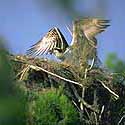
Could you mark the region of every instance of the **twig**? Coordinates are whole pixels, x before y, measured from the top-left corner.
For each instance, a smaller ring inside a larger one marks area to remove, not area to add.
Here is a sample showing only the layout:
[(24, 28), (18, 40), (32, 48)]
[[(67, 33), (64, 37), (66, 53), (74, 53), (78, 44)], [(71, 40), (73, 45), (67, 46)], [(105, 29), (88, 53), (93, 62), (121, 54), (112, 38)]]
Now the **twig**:
[(84, 98), (85, 90), (84, 86), (82, 89), (82, 98)]
[[(82, 99), (84, 99), (85, 89), (83, 86), (82, 91)], [(80, 102), (80, 107), (82, 111), (83, 109), (83, 104), (84, 103)]]
[(99, 113), (98, 109), (95, 108), (89, 104), (85, 101), (83, 100), (85, 99), (81, 98), (77, 92), (76, 88), (72, 85), (74, 84), (71, 84), (71, 86), (75, 95), (78, 100), (81, 100), (79, 101), (83, 103), (82, 104), (92, 111), (98, 113)]
[(93, 57), (92, 62), (89, 68), (87, 69), (90, 70), (91, 70), (94, 64), (95, 60)]
[(105, 109), (104, 104), (101, 109), (101, 111), (99, 117), (100, 122), (101, 120), (102, 114), (104, 111), (104, 107)]
[(86, 67), (85, 71), (84, 78), (85, 80), (87, 78), (87, 74), (88, 70)]
[(18, 74), (14, 77), (16, 78), (21, 74), (23, 73), (23, 69), (21, 72), (17, 73)]
[(78, 85), (82, 87), (83, 85), (77, 82), (70, 80), (58, 75), (44, 69), (38, 66), (35, 66), (30, 64), (29, 66), (31, 66), (29, 67), (35, 70), (40, 70), (49, 74), (58, 78), (67, 82), (68, 82)]
[[(17, 59), (13, 59), (11, 60), (17, 61), (21, 63), (28, 64), (30, 67), (31, 68), (38, 71), (40, 70), (49, 74), (58, 78), (67, 82), (68, 82), (81, 86), (79, 87), (83, 87), (83, 85), (77, 82), (70, 80), (58, 75), (48, 71), (38, 66), (35, 66), (27, 62)], [(81, 98), (78, 94), (74, 86), (71, 84), (73, 90), (75, 95), (78, 99), (79, 100), (88, 108), (93, 111), (97, 113), (99, 113), (99, 111), (90, 105), (86, 102), (85, 103), (84, 99)]]
[(19, 79), (19, 80), (23, 80), (23, 79), (25, 75), (25, 73), (27, 73), (28, 72), (30, 68), (28, 64), (27, 67), (22, 70), (21, 75)]
[(48, 74), (58, 78), (67, 82), (75, 84), (81, 86), (79, 87), (83, 87), (83, 85), (79, 83), (72, 80), (70, 80), (58, 75), (46, 70), (38, 66), (35, 66), (27, 62), (17, 59), (12, 59), (15, 61), (17, 61), (21, 63), (28, 64), (30, 68), (31, 68), (38, 71), (40, 70), (44, 72), (48, 73)]
[(119, 119), (118, 125), (120, 125), (120, 124), (125, 117), (125, 115), (123, 115), (120, 120)]
[(91, 122), (90, 118), (91, 119), (90, 115), (85, 107), (85, 111), (89, 119)]
[(113, 96), (114, 94), (114, 96), (117, 100), (119, 97), (119, 95), (118, 95), (106, 86), (103, 82), (104, 81), (102, 81), (98, 79), (97, 79), (102, 85), (105, 89), (107, 89)]
[(76, 105), (75, 101), (72, 101), (75, 106), (76, 106), (80, 113), (80, 111), (81, 111), (77, 104)]
[(89, 68), (86, 68), (85, 71), (84, 79), (88, 78), (87, 77), (87, 72), (92, 69), (93, 65), (94, 65), (95, 59), (93, 57), (92, 62)]
[(98, 125), (97, 115), (94, 111), (95, 121), (95, 125)]

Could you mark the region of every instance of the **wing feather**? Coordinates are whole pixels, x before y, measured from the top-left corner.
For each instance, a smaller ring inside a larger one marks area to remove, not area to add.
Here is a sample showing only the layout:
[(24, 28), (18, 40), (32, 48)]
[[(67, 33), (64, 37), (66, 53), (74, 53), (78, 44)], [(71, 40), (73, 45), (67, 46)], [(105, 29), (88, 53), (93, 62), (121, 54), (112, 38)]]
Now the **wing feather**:
[(51, 54), (53, 53), (54, 49), (58, 48), (63, 50), (62, 51), (62, 52), (65, 51), (68, 46), (68, 44), (60, 30), (57, 28), (55, 27), (51, 29), (43, 38), (33, 45), (32, 45), (30, 49), (27, 50), (27, 55), (31, 55), (29, 56), (33, 55), (36, 56), (50, 53)]
[(93, 40), (91, 39), (95, 38), (96, 35), (104, 31), (105, 31), (105, 29), (109, 26), (111, 26), (107, 23), (109, 23), (109, 20), (96, 19), (94, 18), (95, 19), (90, 19), (86, 20), (85, 18), (85, 22), (83, 26), (83, 30), (86, 37), (90, 40)]

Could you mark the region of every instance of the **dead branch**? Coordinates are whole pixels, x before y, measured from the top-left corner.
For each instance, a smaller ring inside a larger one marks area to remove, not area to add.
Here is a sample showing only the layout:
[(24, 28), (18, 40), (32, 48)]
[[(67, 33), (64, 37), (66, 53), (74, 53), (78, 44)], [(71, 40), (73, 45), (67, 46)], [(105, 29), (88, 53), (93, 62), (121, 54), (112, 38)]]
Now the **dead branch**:
[(56, 74), (46, 70), (41, 67), (33, 65), (29, 63), (22, 60), (16, 59), (12, 59), (15, 61), (17, 61), (21, 63), (28, 64), (28, 68), (29, 66), (32, 70), (33, 69), (37, 71), (41, 71), (40, 70), (46, 73), (48, 73), (48, 74), (58, 78), (67, 82), (75, 84), (80, 86), (81, 88), (83, 85), (75, 81), (68, 79), (65, 78)]
[(119, 95), (118, 95), (109, 88), (102, 82), (104, 81), (102, 81), (98, 79), (97, 79), (102, 85), (105, 89), (106, 89), (113, 95), (115, 99), (118, 99), (119, 97)]
[(75, 95), (80, 102), (82, 102), (83, 105), (87, 108), (94, 112), (99, 113), (98, 109), (94, 108), (93, 106), (88, 104), (83, 98), (81, 98), (77, 92), (76, 88), (71, 84), (71, 86), (73, 90)]

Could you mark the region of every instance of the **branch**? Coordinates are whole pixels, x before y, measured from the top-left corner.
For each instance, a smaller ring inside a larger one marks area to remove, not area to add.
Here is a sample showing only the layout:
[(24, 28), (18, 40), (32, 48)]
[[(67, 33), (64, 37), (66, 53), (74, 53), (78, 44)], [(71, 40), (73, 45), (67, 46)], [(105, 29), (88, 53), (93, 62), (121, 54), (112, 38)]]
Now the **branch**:
[(44, 72), (48, 73), (48, 74), (58, 78), (67, 82), (68, 82), (78, 85), (82, 87), (83, 85), (77, 82), (70, 80), (58, 75), (44, 69), (38, 66), (35, 66), (30, 64), (29, 66), (31, 66), (29, 67), (35, 70), (40, 70)]
[(30, 68), (31, 68), (38, 71), (40, 70), (48, 74), (58, 78), (67, 82), (75, 84), (81, 86), (79, 87), (83, 87), (83, 85), (79, 83), (69, 79), (67, 79), (63, 77), (58, 75), (46, 70), (41, 67), (33, 65), (25, 61), (24, 61), (17, 59), (13, 59), (11, 60), (17, 61), (21, 63), (28, 64)]
[(120, 125), (120, 124), (125, 117), (125, 115), (123, 115), (120, 120), (119, 119), (118, 125)]
[(105, 89), (107, 89), (117, 100), (119, 97), (119, 95), (118, 95), (109, 88), (102, 82), (104, 81), (102, 81), (98, 79), (97, 79), (102, 85)]
[(71, 84), (71, 86), (75, 95), (76, 96), (78, 100), (80, 100), (83, 104), (85, 106), (89, 109), (94, 112), (99, 113), (99, 110), (95, 108), (89, 104), (82, 98), (81, 98), (77, 92), (76, 88)]
[(105, 109), (104, 104), (101, 109), (101, 111), (99, 117), (100, 122), (101, 120), (101, 118), (104, 111), (104, 107)]

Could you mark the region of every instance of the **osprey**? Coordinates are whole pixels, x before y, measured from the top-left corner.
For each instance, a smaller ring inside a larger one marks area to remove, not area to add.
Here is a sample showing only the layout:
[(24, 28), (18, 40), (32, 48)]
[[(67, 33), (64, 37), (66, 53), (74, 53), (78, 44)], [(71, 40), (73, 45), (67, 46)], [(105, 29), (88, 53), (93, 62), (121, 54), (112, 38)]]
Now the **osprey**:
[[(56, 27), (55, 27), (53, 28), (49, 31), (49, 32), (45, 34), (46, 35), (35, 44), (31, 46), (31, 48), (27, 50), (27, 55), (32, 55), (36, 56), (46, 54), (54, 54), (57, 58), (62, 59), (63, 59), (64, 55), (67, 53), (70, 48), (71, 47), (73, 46), (75, 42), (74, 40), (75, 34), (73, 30), (73, 36), (71, 44), (69, 46), (66, 40), (60, 30)], [(95, 36), (100, 33), (104, 31), (106, 27), (108, 27), (109, 20), (105, 20), (94, 18), (83, 18), (85, 19), (77, 20), (76, 22), (83, 22), (81, 23), (82, 25), (82, 31), (83, 29), (82, 33), (85, 34), (82, 36), (87, 37), (85, 38), (89, 40), (88, 41), (92, 42), (96, 42), (96, 40)], [(76, 23), (74, 21), (74, 26), (75, 24)]]

